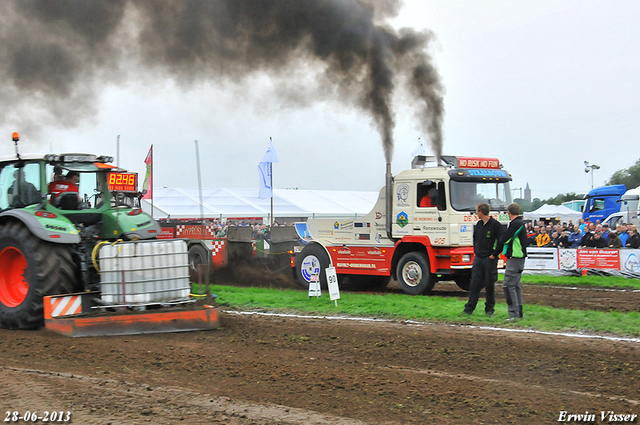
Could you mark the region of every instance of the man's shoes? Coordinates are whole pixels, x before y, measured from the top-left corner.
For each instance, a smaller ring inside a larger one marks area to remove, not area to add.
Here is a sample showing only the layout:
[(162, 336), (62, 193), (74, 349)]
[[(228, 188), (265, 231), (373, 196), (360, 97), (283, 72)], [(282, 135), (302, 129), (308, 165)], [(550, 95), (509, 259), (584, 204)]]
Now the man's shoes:
[(494, 315), (494, 312), (485, 312), (486, 316), (491, 317), (495, 316)]
[(464, 311), (459, 315), (462, 317), (470, 316), (474, 313), (472, 312)]
[(518, 317), (510, 317), (506, 319), (505, 318), (505, 322), (510, 322), (519, 321), (522, 319)]

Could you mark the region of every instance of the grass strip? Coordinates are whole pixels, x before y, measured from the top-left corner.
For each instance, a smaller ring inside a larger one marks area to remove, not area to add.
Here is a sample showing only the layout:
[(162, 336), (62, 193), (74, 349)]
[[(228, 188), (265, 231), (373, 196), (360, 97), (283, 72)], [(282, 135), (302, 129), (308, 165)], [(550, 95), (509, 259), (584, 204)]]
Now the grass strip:
[(517, 322), (504, 322), (508, 316), (506, 304), (497, 302), (494, 317), (488, 317), (483, 314), (484, 301), (481, 299), (473, 316), (461, 315), (466, 301), (456, 299), (433, 296), (410, 296), (403, 294), (387, 294), (341, 293), (337, 308), (325, 290), (321, 298), (309, 298), (306, 291), (212, 285), (210, 290), (218, 296), (217, 303), (223, 306), (244, 309), (261, 309), (282, 312), (296, 312), (310, 314), (333, 315), (344, 315), (402, 320), (434, 321), (452, 323), (522, 328), (546, 331), (567, 332), (595, 334), (610, 334), (635, 337), (640, 336), (640, 312), (602, 312), (587, 310), (572, 310), (525, 304), (524, 309), (525, 320)]
[[(523, 274), (521, 279), (522, 283), (529, 284), (552, 285), (560, 286), (595, 287), (618, 289), (636, 289), (640, 290), (640, 279), (632, 279), (623, 277), (611, 276), (560, 276), (538, 275), (531, 275)], [(498, 281), (504, 281), (504, 275), (499, 273)]]

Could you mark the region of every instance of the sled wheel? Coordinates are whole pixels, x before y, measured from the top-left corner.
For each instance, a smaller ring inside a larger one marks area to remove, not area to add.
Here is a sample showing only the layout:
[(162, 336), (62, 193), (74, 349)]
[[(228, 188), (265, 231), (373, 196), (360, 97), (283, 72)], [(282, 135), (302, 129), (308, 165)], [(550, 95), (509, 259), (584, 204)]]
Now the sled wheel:
[(188, 255), (189, 266), (192, 271), (197, 273), (199, 266), (205, 267), (211, 263), (211, 259), (206, 249), (202, 245), (198, 244), (194, 244), (189, 248)]

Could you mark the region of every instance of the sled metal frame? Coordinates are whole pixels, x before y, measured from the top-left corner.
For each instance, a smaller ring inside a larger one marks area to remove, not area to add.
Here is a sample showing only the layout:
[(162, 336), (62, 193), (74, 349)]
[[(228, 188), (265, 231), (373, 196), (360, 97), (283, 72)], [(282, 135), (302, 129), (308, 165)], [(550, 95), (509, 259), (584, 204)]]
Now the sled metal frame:
[[(92, 299), (96, 296), (96, 292), (85, 292), (85, 293), (44, 296), (45, 329), (70, 337), (120, 335), (130, 335), (150, 333), (160, 333), (208, 330), (218, 328), (218, 309), (211, 305), (205, 305), (201, 308), (197, 309), (166, 310), (160, 309), (144, 311), (129, 311), (113, 312), (99, 316), (91, 312)], [(53, 304), (60, 302), (81, 303), (81, 310), (77, 308), (78, 312), (62, 314), (58, 311), (54, 312)]]

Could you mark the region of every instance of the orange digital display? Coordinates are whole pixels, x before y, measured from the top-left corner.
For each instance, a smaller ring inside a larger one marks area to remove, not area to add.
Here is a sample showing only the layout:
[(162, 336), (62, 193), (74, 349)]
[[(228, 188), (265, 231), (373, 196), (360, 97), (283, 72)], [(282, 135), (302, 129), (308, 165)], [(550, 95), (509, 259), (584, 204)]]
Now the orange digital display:
[(109, 191), (116, 192), (137, 192), (137, 173), (108, 173), (108, 185)]

